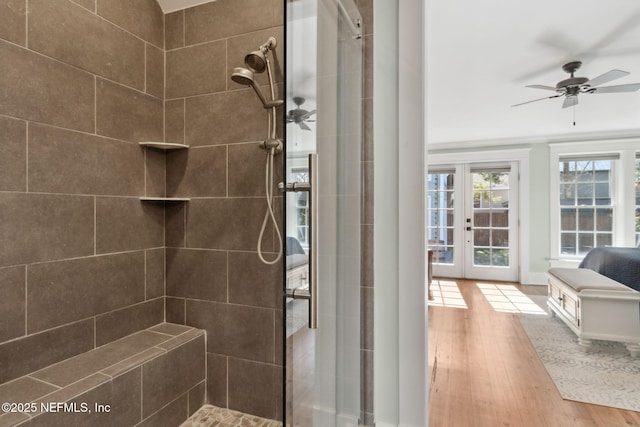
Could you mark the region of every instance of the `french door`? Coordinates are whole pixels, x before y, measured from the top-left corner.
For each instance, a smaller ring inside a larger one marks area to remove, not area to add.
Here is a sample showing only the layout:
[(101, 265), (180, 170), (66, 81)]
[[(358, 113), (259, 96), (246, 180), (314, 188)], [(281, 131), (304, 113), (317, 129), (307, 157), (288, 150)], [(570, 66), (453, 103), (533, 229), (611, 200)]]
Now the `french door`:
[(519, 273), (518, 254), (518, 162), (508, 162), (491, 164), (470, 164), (429, 167), (427, 191), (428, 213), (428, 248), (433, 251), (433, 271), (435, 276), (488, 280), (517, 281)]

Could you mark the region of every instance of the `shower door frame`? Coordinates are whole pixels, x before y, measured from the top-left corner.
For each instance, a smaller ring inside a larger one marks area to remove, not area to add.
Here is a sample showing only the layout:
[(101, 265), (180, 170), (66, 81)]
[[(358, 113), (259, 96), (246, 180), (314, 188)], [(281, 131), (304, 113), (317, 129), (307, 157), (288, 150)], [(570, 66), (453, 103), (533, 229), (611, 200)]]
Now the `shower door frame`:
[[(318, 221), (318, 229), (317, 254), (308, 258), (318, 260), (318, 329), (303, 332), (313, 346), (313, 365), (306, 374), (312, 376), (313, 390), (313, 397), (306, 404), (311, 406), (311, 419), (305, 420), (309, 426), (357, 426), (361, 410), (360, 381), (360, 216), (361, 173), (362, 67), (362, 37), (345, 38), (343, 33), (357, 28), (356, 19), (361, 19), (353, 0), (317, 0), (317, 60), (315, 81), (317, 93), (317, 121), (311, 125), (317, 133), (315, 150), (318, 157)], [(287, 384), (294, 390), (297, 377), (288, 378), (289, 367), (285, 365), (284, 374), (283, 416), (287, 425), (298, 425), (294, 415), (287, 420), (289, 406), (293, 407), (292, 397), (287, 394)], [(296, 124), (285, 122), (285, 155), (283, 176), (287, 177), (289, 160), (288, 143), (293, 144), (295, 139), (289, 135), (291, 129), (297, 128)], [(287, 54), (287, 64), (285, 73), (286, 101), (297, 93), (290, 93), (290, 87), (295, 86), (294, 73), (289, 72), (293, 62)], [(284, 340), (284, 364), (296, 350)], [(287, 337), (286, 297), (284, 303), (284, 333)], [(357, 15), (350, 24), (344, 21), (345, 12), (351, 16)], [(287, 206), (285, 197), (284, 216), (287, 225)], [(286, 260), (283, 285), (286, 294)], [(293, 106), (289, 103), (285, 105), (285, 115)], [(359, 50), (358, 60), (354, 55)], [(300, 342), (291, 338), (291, 343)], [(300, 155), (296, 160), (299, 167)]]

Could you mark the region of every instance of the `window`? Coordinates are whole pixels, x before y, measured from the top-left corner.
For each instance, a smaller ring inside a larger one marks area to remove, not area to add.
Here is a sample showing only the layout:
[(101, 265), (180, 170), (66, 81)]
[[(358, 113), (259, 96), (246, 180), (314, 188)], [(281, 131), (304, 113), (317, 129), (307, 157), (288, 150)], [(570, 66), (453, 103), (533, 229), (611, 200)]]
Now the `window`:
[(427, 181), (427, 215), (428, 221), (427, 230), (428, 248), (434, 251), (433, 262), (452, 264), (453, 260), (454, 243), (453, 239), (454, 229), (454, 171), (443, 171), (441, 172), (428, 174)]
[(636, 246), (640, 247), (640, 159), (637, 153), (635, 163), (635, 224)]
[[(303, 191), (303, 192), (295, 192), (296, 226), (296, 236), (303, 248), (308, 249), (309, 245), (309, 221), (308, 223), (309, 216), (308, 193)], [(308, 168), (295, 168), (291, 170), (294, 182), (309, 182), (309, 177)]]
[(613, 245), (614, 223), (613, 219), (615, 206), (613, 198), (614, 188), (613, 174), (616, 160), (614, 156), (588, 157), (580, 157), (560, 158), (559, 162), (560, 232), (560, 255), (565, 256), (583, 256), (591, 249), (598, 246)]

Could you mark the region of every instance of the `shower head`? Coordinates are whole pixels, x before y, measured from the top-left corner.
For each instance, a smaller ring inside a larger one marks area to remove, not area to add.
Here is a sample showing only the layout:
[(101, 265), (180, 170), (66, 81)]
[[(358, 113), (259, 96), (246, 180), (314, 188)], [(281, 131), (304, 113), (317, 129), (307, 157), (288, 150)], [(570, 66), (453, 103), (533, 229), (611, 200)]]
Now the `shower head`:
[(267, 101), (262, 92), (260, 88), (256, 83), (254, 77), (254, 73), (248, 69), (240, 67), (235, 67), (230, 79), (239, 84), (252, 87), (262, 103), (264, 108), (269, 108), (276, 107), (282, 104), (283, 100)]
[(254, 72), (261, 73), (265, 71), (266, 67), (266, 60), (267, 62), (266, 56), (261, 50), (257, 50), (250, 53), (246, 55), (244, 60), (247, 67)]
[(252, 71), (256, 73), (260, 73), (264, 72), (267, 67), (267, 54), (269, 50), (274, 50), (277, 44), (277, 40), (273, 37), (269, 37), (267, 41), (259, 47), (259, 49), (250, 53), (245, 56), (245, 63), (248, 68)]

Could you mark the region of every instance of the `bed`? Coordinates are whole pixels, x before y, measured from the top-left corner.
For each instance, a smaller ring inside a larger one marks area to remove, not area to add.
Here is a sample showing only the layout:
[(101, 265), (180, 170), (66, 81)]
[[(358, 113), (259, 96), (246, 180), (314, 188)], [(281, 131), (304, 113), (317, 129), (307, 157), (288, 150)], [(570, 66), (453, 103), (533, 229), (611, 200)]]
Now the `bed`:
[(580, 264), (579, 268), (586, 268), (594, 271), (640, 292), (640, 248), (618, 247), (601, 247), (590, 250)]

